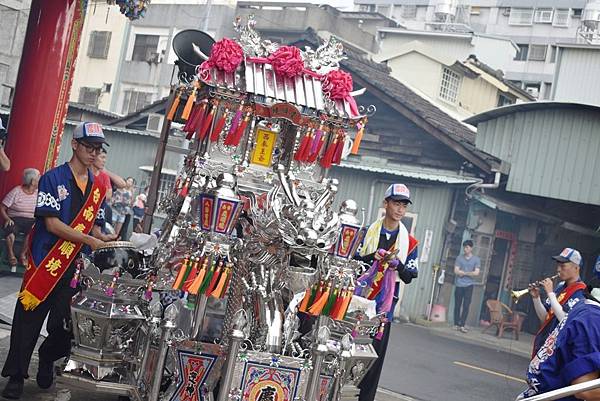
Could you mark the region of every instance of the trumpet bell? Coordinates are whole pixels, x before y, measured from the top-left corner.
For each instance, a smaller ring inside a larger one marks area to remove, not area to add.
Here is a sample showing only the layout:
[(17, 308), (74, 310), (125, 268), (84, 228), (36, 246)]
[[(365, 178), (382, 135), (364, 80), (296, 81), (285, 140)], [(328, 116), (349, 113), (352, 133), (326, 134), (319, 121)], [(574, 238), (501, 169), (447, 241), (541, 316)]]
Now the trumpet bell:
[(522, 289), (524, 290), (515, 291), (511, 291), (511, 296), (515, 304), (517, 304), (520, 299), (520, 298), (529, 293), (529, 290), (527, 289)]

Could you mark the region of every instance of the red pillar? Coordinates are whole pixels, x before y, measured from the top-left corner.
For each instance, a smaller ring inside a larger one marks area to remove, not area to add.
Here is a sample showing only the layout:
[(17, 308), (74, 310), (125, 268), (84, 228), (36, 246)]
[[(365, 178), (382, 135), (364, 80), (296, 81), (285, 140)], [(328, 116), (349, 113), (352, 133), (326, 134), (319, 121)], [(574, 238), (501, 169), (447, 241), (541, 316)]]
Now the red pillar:
[(43, 172), (54, 167), (57, 158), (65, 121), (69, 96), (85, 13), (86, 0), (33, 0), (31, 7), (8, 129), (9, 135), (5, 151), (11, 160), (11, 170), (6, 173), (0, 173), (0, 195), (4, 195), (13, 187), (21, 183), (22, 172), (24, 168), (33, 167)]

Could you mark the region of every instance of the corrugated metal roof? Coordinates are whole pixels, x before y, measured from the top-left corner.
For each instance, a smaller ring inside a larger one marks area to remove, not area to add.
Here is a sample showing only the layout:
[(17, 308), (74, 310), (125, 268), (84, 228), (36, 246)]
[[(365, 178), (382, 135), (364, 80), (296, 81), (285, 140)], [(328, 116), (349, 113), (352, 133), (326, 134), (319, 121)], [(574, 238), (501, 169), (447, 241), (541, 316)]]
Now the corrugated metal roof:
[(536, 102), (531, 102), (515, 104), (497, 108), (475, 115), (464, 120), (465, 123), (477, 126), (479, 123), (494, 119), (499, 117), (521, 112), (536, 110), (565, 109), (571, 109), (588, 110), (600, 113), (600, 106), (589, 104), (570, 102), (546, 101), (538, 101)]
[(343, 162), (339, 167), (383, 174), (387, 174), (401, 177), (434, 182), (438, 182), (448, 184), (470, 184), (480, 181), (475, 178), (463, 176), (449, 172), (447, 174), (443, 173), (438, 170), (422, 168), (416, 170), (412, 167), (391, 165), (381, 166), (377, 166), (362, 164), (356, 164), (347, 162)]
[(571, 104), (563, 105), (550, 102), (545, 104), (541, 103), (530, 103), (498, 109), (472, 118), (478, 125), (476, 144), (478, 148), (495, 156), (511, 165), (506, 189), (513, 192), (600, 206), (600, 177), (597, 173), (600, 169), (600, 135), (600, 107)]

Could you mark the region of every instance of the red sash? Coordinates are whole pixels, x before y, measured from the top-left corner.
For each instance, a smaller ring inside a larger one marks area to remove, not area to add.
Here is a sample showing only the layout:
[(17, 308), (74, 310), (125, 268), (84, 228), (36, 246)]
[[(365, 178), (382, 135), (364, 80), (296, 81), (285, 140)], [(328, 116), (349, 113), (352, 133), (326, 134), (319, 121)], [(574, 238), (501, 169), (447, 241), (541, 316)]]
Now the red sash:
[[(35, 266), (30, 248), (27, 268), (23, 279), (23, 283), (19, 298), (25, 310), (32, 310), (45, 300), (64, 274), (81, 249), (84, 244), (59, 239), (39, 265)], [(87, 234), (92, 230), (97, 215), (105, 195), (106, 189), (94, 182), (88, 196), (79, 212), (70, 225), (74, 230)]]

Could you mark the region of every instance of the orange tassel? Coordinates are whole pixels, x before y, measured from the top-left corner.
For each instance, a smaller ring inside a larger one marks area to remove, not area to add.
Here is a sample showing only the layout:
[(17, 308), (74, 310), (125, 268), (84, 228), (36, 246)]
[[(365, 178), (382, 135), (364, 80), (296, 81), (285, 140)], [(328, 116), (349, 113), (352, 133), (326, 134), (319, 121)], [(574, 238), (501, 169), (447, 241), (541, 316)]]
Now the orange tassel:
[(223, 298), (225, 295), (227, 291), (230, 280), (231, 280), (233, 265), (232, 263), (228, 263), (222, 278), (220, 280), (214, 292), (213, 290), (213, 295), (218, 298)]
[(180, 102), (180, 93), (178, 90), (175, 98), (167, 115), (167, 120), (172, 121), (174, 117)]
[(215, 143), (218, 139), (225, 125), (226, 119), (227, 119), (228, 109), (226, 108), (221, 117), (217, 122), (210, 136), (210, 141)]
[(194, 88), (192, 92), (188, 98), (184, 107), (181, 117), (184, 120), (188, 120), (189, 117), (196, 99), (196, 89)]
[(176, 279), (173, 285), (173, 289), (178, 289), (180, 288), (186, 272), (188, 267), (188, 260), (189, 259), (185, 258), (182, 263), (180, 268)]
[(301, 312), (306, 312), (312, 289), (309, 286), (305, 292), (304, 298), (303, 299), (298, 309)]
[(337, 148), (338, 139), (338, 135), (335, 135), (335, 136), (333, 140), (328, 146), (324, 156), (323, 157), (320, 162), (320, 163), (322, 167), (327, 169), (331, 167), (336, 148)]
[(217, 298), (221, 298), (220, 297), (219, 295), (223, 292), (223, 288), (227, 279), (227, 277), (229, 273), (229, 269), (227, 266), (222, 272), (219, 278), (219, 280), (215, 287), (207, 296), (213, 296)]
[(328, 301), (331, 289), (331, 285), (329, 284), (326, 289), (316, 301), (309, 309), (309, 313), (313, 315), (319, 315), (322, 311)]
[(188, 291), (191, 294), (196, 295), (204, 278), (207, 271), (208, 261), (208, 257), (205, 257), (202, 263), (202, 266), (198, 274), (189, 288)]
[(361, 124), (360, 128), (357, 133), (353, 143), (353, 145), (351, 149), (351, 154), (356, 155), (358, 154), (359, 148), (364, 134), (365, 128), (367, 121), (366, 117), (360, 124)]

